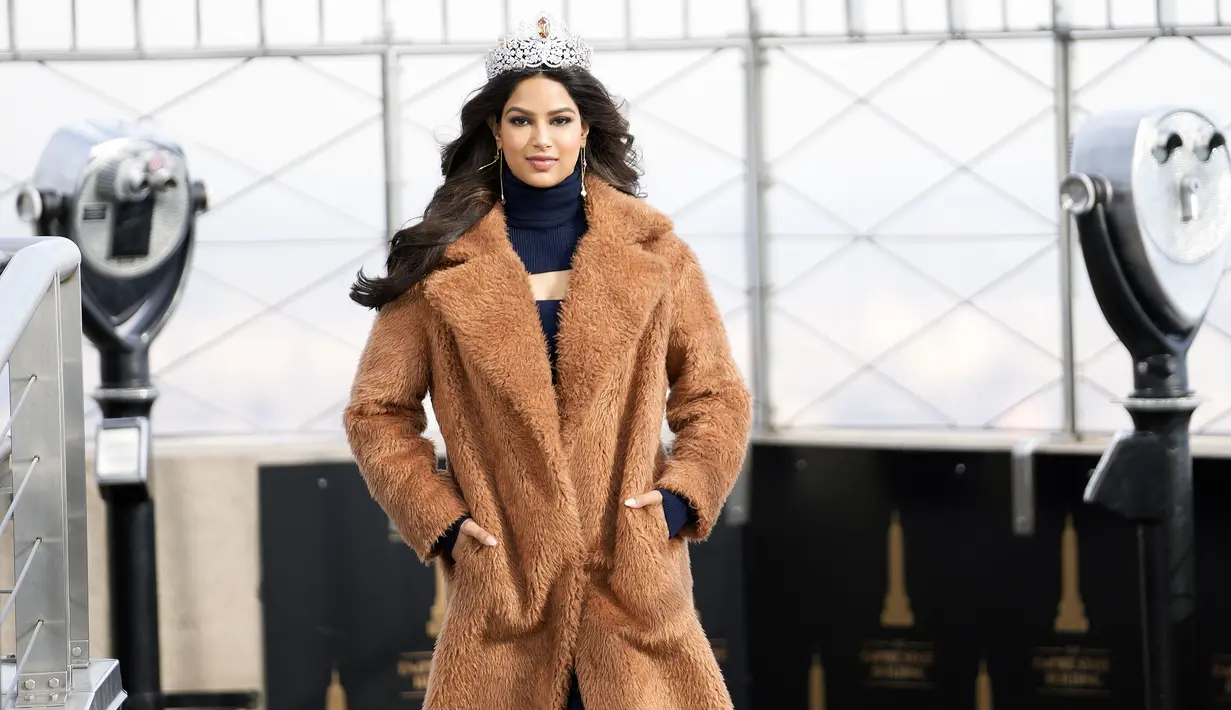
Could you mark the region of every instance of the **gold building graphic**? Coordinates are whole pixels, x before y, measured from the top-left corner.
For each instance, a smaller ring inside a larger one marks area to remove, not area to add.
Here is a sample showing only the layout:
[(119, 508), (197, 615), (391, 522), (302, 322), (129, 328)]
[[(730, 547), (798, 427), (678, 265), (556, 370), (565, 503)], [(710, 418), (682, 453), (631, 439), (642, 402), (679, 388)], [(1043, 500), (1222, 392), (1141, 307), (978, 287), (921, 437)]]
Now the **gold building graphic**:
[(1089, 622), (1085, 614), (1084, 605), (1080, 592), (1078, 539), (1072, 516), (1070, 512), (1066, 517), (1065, 525), (1061, 541), (1061, 595), (1053, 628), (1057, 633), (1082, 634), (1088, 632)]
[(813, 653), (812, 662), (808, 677), (808, 710), (825, 710), (825, 682), (824, 671), (821, 660), (820, 653)]
[(991, 679), (987, 669), (986, 657), (980, 658), (979, 671), (976, 679), (975, 700), (975, 710), (993, 710), (993, 700)]
[(433, 563), (435, 582), (435, 591), (434, 600), (431, 606), (428, 620), (426, 624), (426, 632), (429, 638), (437, 638), (441, 629), (445, 614), (445, 585), (441, 563), (437, 561)]
[(326, 691), (325, 706), (325, 710), (347, 710), (347, 698), (345, 689), (341, 683), (339, 672), (335, 664), (332, 670), (331, 675), (331, 682)]
[(882, 627), (907, 628), (915, 625), (909, 597), (906, 590), (905, 573), (904, 535), (898, 510), (894, 510), (891, 515), (887, 538), (887, 588), (881, 618)]

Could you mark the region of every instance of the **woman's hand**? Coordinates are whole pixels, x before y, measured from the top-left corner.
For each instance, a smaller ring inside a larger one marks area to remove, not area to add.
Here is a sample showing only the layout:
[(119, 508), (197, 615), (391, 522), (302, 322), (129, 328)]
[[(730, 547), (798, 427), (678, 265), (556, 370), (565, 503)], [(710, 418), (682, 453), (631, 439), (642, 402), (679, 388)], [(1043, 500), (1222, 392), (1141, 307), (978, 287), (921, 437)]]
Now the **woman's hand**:
[(632, 508), (641, 508), (653, 505), (660, 505), (663, 500), (662, 493), (656, 489), (625, 500), (625, 505)]
[(497, 542), (496, 538), (472, 520), (468, 518), (462, 524), (459, 530), (460, 534), (467, 535), (475, 540), (480, 544), (487, 546), (496, 546)]

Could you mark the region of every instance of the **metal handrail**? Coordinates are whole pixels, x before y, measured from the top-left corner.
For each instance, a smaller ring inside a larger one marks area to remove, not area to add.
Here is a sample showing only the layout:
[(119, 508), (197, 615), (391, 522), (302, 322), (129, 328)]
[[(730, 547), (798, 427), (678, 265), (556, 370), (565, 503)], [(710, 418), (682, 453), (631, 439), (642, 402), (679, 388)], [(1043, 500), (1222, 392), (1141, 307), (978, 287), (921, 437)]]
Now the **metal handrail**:
[(30, 324), (43, 296), (52, 283), (61, 283), (77, 273), (81, 257), (79, 249), (71, 240), (59, 238), (0, 238), (0, 263), (4, 267), (0, 274), (0, 302), (3, 306), (4, 319), (0, 321), (0, 363), (9, 360), (18, 339)]
[(61, 237), (0, 239), (0, 364), (7, 363), (10, 397), (9, 419), (0, 430), (0, 471), (6, 479), (5, 493), (13, 492), (0, 519), (0, 533), (12, 527), (13, 569), (19, 572), (12, 588), (0, 591), (9, 597), (0, 612), (0, 625), (11, 619), (16, 631), (17, 653), (0, 658), (0, 708), (47, 706), (114, 710), (124, 701), (116, 661), (90, 659), (85, 510), (84, 395), (82, 387), (80, 249), (71, 241)]

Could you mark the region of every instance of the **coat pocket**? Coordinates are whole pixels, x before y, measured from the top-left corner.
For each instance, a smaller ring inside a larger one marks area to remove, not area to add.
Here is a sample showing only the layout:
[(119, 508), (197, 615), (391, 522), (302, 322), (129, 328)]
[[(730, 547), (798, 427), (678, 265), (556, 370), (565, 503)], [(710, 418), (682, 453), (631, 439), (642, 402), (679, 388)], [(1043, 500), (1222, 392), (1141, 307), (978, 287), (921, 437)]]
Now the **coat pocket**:
[(669, 539), (667, 525), (660, 506), (652, 506), (638, 509), (626, 509), (615, 547), (609, 579), (610, 586), (620, 605), (635, 619), (649, 623), (658, 623), (687, 610), (691, 602), (691, 576), (688, 569), (687, 552), (682, 541)]

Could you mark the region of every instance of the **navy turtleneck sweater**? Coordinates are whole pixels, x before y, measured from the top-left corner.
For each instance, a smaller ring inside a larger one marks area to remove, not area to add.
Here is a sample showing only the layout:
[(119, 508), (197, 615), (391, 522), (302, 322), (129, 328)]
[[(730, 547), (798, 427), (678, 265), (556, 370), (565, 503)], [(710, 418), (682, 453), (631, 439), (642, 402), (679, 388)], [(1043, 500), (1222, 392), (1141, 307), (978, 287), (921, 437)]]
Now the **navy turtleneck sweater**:
[[(553, 381), (556, 373), (556, 344), (559, 311), (571, 266), (572, 256), (587, 226), (581, 194), (582, 179), (578, 170), (556, 186), (540, 188), (529, 185), (516, 178), (506, 165), (503, 174), (504, 207), (508, 235), (514, 250), (521, 259), (535, 291), (540, 321), (547, 345), (547, 353), (552, 365)], [(672, 492), (659, 489), (663, 496), (663, 511), (671, 538), (675, 537), (683, 527), (695, 520), (695, 512), (688, 502)], [(458, 536), (463, 517), (455, 523), (441, 540), (441, 548), (450, 554)]]

